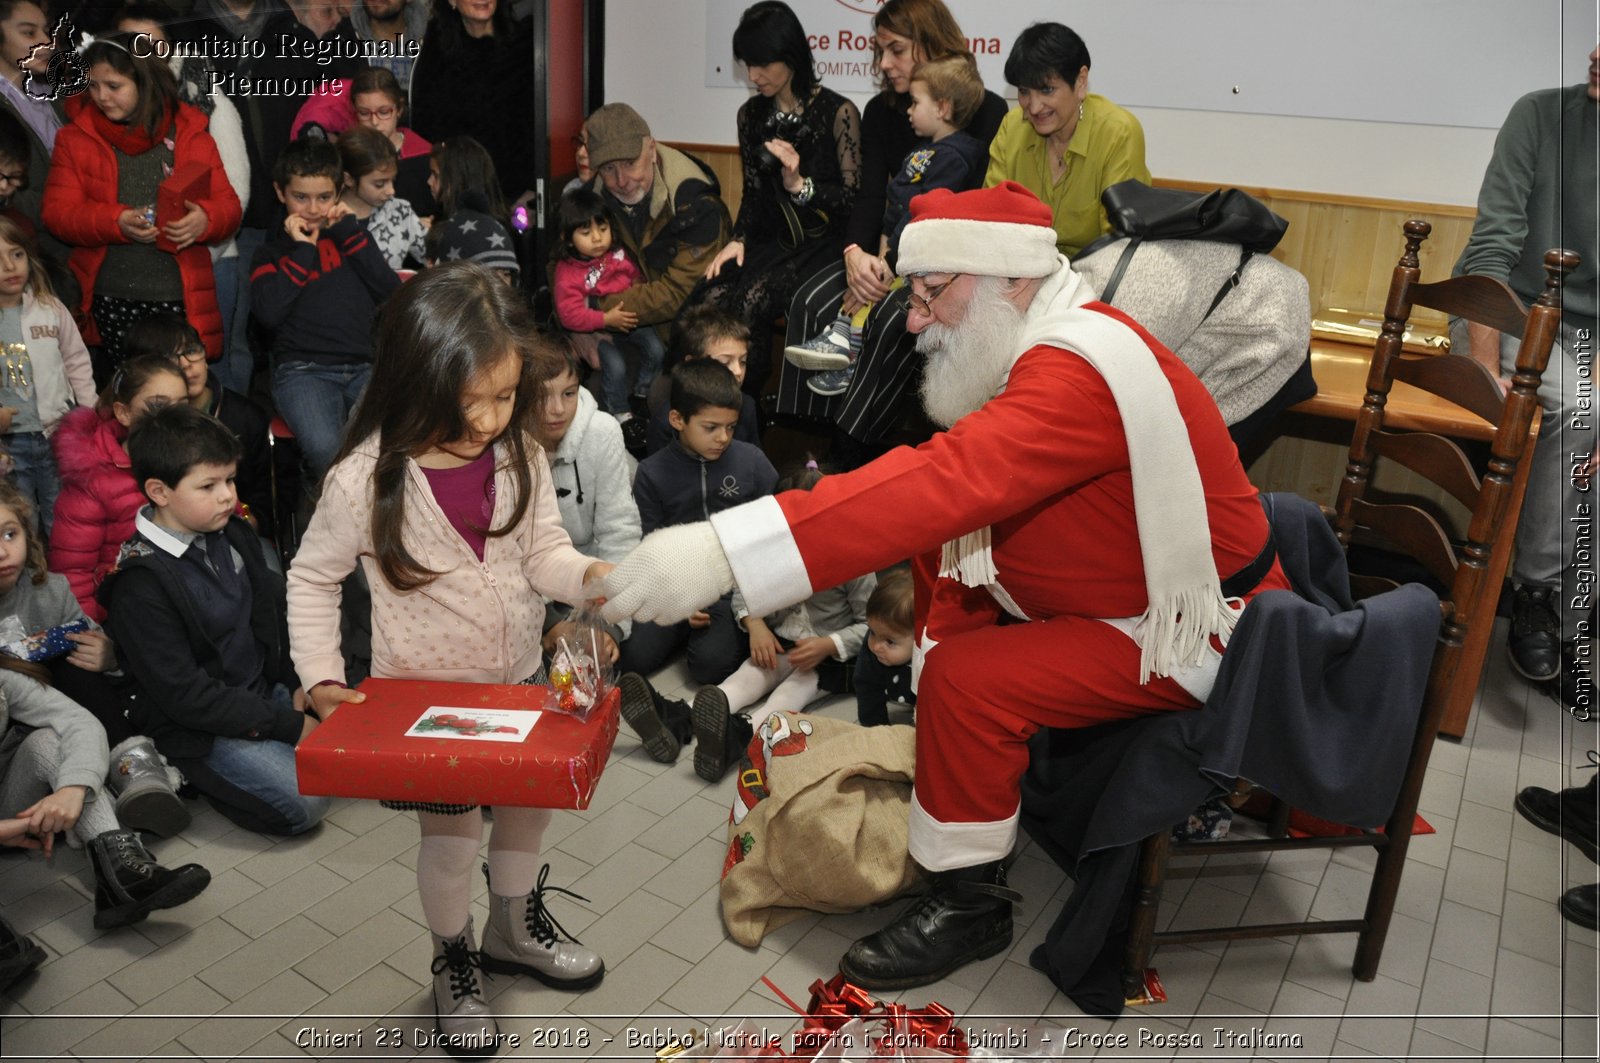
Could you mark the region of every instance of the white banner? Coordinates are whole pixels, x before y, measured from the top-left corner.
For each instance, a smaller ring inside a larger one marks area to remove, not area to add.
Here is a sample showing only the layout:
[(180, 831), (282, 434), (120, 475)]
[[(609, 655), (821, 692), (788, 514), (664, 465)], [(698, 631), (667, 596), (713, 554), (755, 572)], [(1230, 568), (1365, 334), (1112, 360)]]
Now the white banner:
[[(975, 53), (986, 87), (1002, 95), (1015, 95), (1003, 78), (1004, 62), (1019, 31), (1037, 21), (1055, 20), (1072, 26), (1086, 40), (1092, 60), (1091, 89), (1128, 108), (1146, 107), (1498, 129), (1514, 99), (1528, 91), (1582, 80), (1596, 29), (1592, 0), (1206, 0), (946, 0)], [(806, 30), (823, 83), (846, 94), (872, 94), (871, 20), (880, 0), (788, 0)], [(749, 0), (706, 0), (704, 85), (710, 88), (744, 87), (743, 70), (732, 58), (731, 37)]]

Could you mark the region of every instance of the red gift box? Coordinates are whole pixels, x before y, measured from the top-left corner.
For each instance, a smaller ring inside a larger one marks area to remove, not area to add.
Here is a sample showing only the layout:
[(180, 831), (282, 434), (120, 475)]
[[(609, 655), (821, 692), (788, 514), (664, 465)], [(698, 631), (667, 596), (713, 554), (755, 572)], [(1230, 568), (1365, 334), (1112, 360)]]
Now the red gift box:
[[(358, 688), (368, 696), (364, 703), (345, 703), (296, 747), (299, 788), (305, 794), (423, 802), (579, 809), (587, 808), (618, 732), (620, 696), (614, 686), (585, 721), (555, 709), (556, 693), (550, 687), (368, 679)], [(544, 710), (526, 739), (519, 743), (405, 735), (430, 707), (466, 708)]]
[(160, 233), (166, 226), (181, 219), (189, 210), (187, 202), (203, 200), (209, 194), (211, 175), (209, 168), (195, 160), (178, 165), (158, 186), (155, 223), (158, 229), (156, 244), (158, 248), (169, 253), (176, 253), (176, 245)]

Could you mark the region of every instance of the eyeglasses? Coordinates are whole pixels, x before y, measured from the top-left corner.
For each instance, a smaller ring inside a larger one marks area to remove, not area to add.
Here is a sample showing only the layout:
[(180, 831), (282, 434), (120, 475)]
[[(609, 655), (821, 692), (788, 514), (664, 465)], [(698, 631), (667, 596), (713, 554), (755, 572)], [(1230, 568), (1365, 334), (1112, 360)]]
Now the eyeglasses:
[(11, 173), (0, 172), (0, 182), (11, 185), (18, 189), (26, 187), (28, 182), (28, 174), (24, 171)]
[(936, 286), (929, 287), (925, 296), (917, 294), (914, 290), (908, 292), (908, 301), (910, 308), (923, 314), (931, 316), (932, 305), (958, 278), (953, 276), (950, 280)]
[(178, 360), (185, 362), (198, 363), (206, 360), (207, 353), (203, 346), (194, 346), (185, 348), (178, 353)]
[(356, 108), (355, 113), (358, 119), (364, 121), (372, 119), (386, 120), (392, 118), (398, 113), (396, 108), (392, 106), (386, 106), (374, 109)]

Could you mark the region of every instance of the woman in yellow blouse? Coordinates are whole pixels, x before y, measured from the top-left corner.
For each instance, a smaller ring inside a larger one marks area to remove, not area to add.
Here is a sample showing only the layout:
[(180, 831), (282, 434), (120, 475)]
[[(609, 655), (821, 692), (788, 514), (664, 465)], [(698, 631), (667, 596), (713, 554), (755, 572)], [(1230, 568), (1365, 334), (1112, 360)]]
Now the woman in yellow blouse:
[(1010, 179), (1027, 187), (1052, 207), (1060, 252), (1070, 258), (1111, 228), (1099, 200), (1104, 188), (1131, 178), (1150, 184), (1142, 126), (1132, 114), (1101, 96), (1088, 92), (1089, 54), (1084, 41), (1071, 29), (1059, 23), (1035, 23), (1020, 33), (1003, 69), (1007, 82), (1018, 87), (1019, 106), (1007, 114), (991, 144), (985, 187)]

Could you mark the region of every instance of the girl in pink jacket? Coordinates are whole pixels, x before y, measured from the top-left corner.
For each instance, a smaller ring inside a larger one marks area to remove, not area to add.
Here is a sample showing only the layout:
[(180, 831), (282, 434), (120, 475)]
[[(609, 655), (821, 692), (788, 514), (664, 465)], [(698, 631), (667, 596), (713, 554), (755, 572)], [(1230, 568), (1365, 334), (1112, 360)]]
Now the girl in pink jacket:
[[(537, 330), (517, 291), (482, 266), (462, 260), (425, 270), (391, 297), (376, 326), (372, 377), (323, 484), (321, 499), (288, 575), (288, 621), (293, 661), (318, 715), (359, 711), (363, 695), (347, 688), (340, 639), (340, 586), (359, 561), (372, 591), (372, 674), (380, 677), (505, 684), (544, 680), (540, 648), (544, 595), (570, 603), (613, 566), (578, 553), (563, 530), (550, 476), (533, 435), (543, 380), (554, 374), (558, 357)], [(549, 809), (497, 807), (488, 847), (489, 917), (480, 948), (474, 938), (469, 905), (484, 823), (479, 806), (384, 802), (386, 807), (418, 812), (422, 836), (417, 863), (419, 899), (434, 940), (434, 992), (438, 1030), (456, 1046), (496, 1046), (499, 1031), (484, 996), (480, 970), (528, 974), (550, 986), (578, 991), (600, 982), (605, 965), (593, 951), (559, 937), (543, 900), (548, 869), (538, 858)]]
[[(650, 386), (661, 373), (665, 350), (653, 327), (638, 328), (638, 315), (628, 309), (626, 296), (604, 312), (595, 305), (601, 298), (625, 292), (645, 278), (614, 236), (617, 227), (603, 198), (591, 189), (581, 188), (564, 194), (558, 209), (558, 227), (561, 235), (553, 281), (553, 299), (560, 326), (573, 336), (577, 350), (590, 367), (600, 368), (603, 407), (625, 425), (636, 415), (641, 418), (639, 436), (642, 445)], [(627, 357), (623, 348), (631, 348), (639, 367), (630, 392)]]

